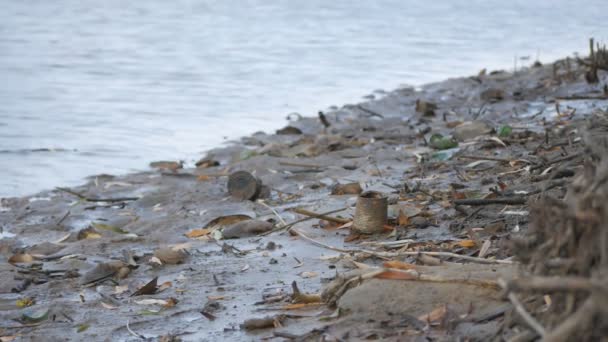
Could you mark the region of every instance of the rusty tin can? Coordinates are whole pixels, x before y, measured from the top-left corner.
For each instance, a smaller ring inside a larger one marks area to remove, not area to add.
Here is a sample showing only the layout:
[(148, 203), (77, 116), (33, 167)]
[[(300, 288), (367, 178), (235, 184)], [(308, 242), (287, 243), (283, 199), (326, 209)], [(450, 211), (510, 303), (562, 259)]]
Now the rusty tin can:
[(366, 191), (358, 197), (353, 225), (353, 230), (360, 233), (371, 234), (383, 232), (387, 219), (388, 201), (386, 196), (380, 192), (372, 191)]

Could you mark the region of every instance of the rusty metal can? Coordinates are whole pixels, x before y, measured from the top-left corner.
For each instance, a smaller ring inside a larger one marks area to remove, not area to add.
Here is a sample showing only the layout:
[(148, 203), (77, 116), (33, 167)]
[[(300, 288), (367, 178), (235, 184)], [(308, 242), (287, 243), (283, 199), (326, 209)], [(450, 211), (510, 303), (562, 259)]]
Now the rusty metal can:
[(358, 197), (353, 225), (353, 230), (360, 233), (367, 234), (373, 234), (382, 232), (387, 221), (388, 200), (384, 194), (374, 191), (368, 191), (363, 193)]

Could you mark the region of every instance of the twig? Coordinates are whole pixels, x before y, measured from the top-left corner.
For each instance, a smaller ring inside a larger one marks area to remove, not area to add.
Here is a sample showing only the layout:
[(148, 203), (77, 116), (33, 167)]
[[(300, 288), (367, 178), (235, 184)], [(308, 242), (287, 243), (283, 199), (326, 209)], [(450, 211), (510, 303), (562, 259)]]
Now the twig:
[(538, 165), (535, 165), (530, 167), (530, 171), (532, 171), (543, 168), (550, 165), (557, 163), (574, 159), (581, 156), (581, 154), (573, 154), (571, 155), (555, 159), (546, 163), (542, 163)]
[[(530, 315), (527, 311), (514, 293), (508, 292), (508, 297), (511, 302), (514, 306), (516, 311), (527, 324), (531, 328), (539, 335), (544, 338), (546, 334), (545, 330), (539, 322)], [(503, 288), (508, 290), (507, 284), (503, 279), (499, 279), (498, 284)]]
[(343, 249), (331, 246), (320, 242), (309, 237), (300, 231), (294, 228), (290, 228), (289, 230), (304, 239), (310, 242), (315, 245), (328, 249), (339, 252), (344, 253), (349, 253), (353, 252), (353, 250)]
[(596, 314), (597, 310), (594, 296), (590, 296), (578, 310), (563, 322), (547, 335), (545, 337), (545, 341), (559, 342), (564, 342), (577, 339), (573, 336), (576, 330), (583, 329), (588, 326), (590, 322)]
[(64, 216), (56, 223), (57, 226), (61, 226), (61, 225), (66, 218), (70, 215), (70, 210), (68, 210)]
[(524, 197), (505, 197), (503, 198), (476, 199), (462, 199), (452, 201), (456, 205), (461, 205), (478, 206), (496, 204), (519, 205), (525, 204), (527, 199)]
[(277, 217), (281, 223), (283, 227), (287, 225), (287, 224), (283, 218), (281, 216), (275, 209), (268, 205), (262, 200), (257, 200), (258, 203), (271, 210)]
[(130, 201), (134, 201), (139, 199), (139, 197), (133, 197), (111, 198), (107, 198), (109, 199), (101, 198), (95, 198), (87, 197), (80, 193), (73, 191), (69, 189), (60, 187), (56, 187), (57, 190), (65, 192), (73, 195), (76, 196), (81, 199), (90, 202), (115, 202)]
[[(285, 226), (281, 227), (278, 227), (270, 231), (260, 234), (257, 235), (259, 236), (265, 236), (278, 231), (282, 230), (287, 229), (295, 225), (312, 219), (316, 217), (307, 217), (302, 219), (301, 219), (290, 223)], [(342, 208), (330, 211), (320, 214), (321, 215), (327, 215), (342, 211), (348, 209), (348, 207), (343, 207), (345, 208)]]
[(279, 165), (288, 166), (300, 167), (317, 168), (322, 168), (322, 166), (320, 165), (312, 164), (298, 163), (285, 161), (281, 161), (280, 160)]
[(356, 107), (361, 110), (365, 112), (371, 116), (376, 116), (382, 118), (384, 118), (384, 116), (374, 111), (367, 109), (360, 105), (357, 105)]
[(463, 155), (461, 155), (457, 157), (460, 158), (476, 160), (487, 160), (501, 162), (508, 163), (512, 161), (509, 159), (495, 157), (483, 156)]
[(143, 340), (146, 340), (145, 336), (142, 335), (135, 332), (130, 328), (129, 324), (129, 320), (127, 320), (126, 327), (126, 328), (130, 334), (131, 333), (134, 336)]
[(316, 213), (305, 209), (299, 208), (294, 208), (292, 211), (302, 215), (308, 216), (312, 218), (317, 218), (337, 223), (343, 224), (351, 222), (351, 220), (347, 219), (333, 217), (322, 214)]

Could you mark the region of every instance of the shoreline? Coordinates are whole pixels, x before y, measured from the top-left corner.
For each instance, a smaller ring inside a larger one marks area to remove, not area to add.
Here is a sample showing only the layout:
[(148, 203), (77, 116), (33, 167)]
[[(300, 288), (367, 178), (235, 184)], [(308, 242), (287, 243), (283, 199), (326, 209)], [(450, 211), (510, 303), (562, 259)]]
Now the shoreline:
[[(428, 82), (420, 83), (406, 83), (394, 82), (395, 86), (389, 90), (385, 90), (385, 88), (380, 88), (368, 91), (362, 92), (363, 95), (354, 97), (353, 101), (362, 100), (359, 104), (364, 104), (370, 101), (368, 96), (375, 96), (377, 100), (388, 94), (396, 92), (400, 89), (410, 88), (418, 90), (430, 85), (443, 82), (450, 78), (438, 79)], [(135, 157), (145, 161), (138, 167), (130, 168), (120, 172), (103, 171), (91, 173), (76, 179), (62, 183), (61, 186), (80, 186), (84, 184), (97, 174), (111, 174), (115, 176), (124, 176), (135, 173), (145, 172), (149, 171), (147, 164), (158, 159), (147, 159), (144, 157)], [(98, 153), (89, 151), (80, 151), (76, 148), (68, 146), (41, 146), (34, 148), (0, 151), (0, 153), (8, 153), (12, 154), (31, 153), (36, 156), (39, 153)], [(174, 157), (186, 160), (191, 164), (196, 161), (197, 155), (204, 155), (208, 150), (221, 148), (231, 143), (239, 143), (241, 138), (253, 135), (255, 131), (250, 132), (252, 133), (241, 136), (236, 136), (231, 139), (220, 140), (214, 147), (207, 148), (203, 150)], [(4, 195), (0, 194), (0, 198), (16, 198), (33, 196), (39, 193), (51, 190), (51, 186), (23, 194), (10, 194)], [(505, 65), (505, 68), (495, 70), (504, 70), (508, 73), (512, 73), (513, 65)], [(328, 106), (325, 110), (332, 111), (332, 108), (339, 108), (333, 104)], [(263, 131), (269, 135), (273, 130)], [(460, 78), (463, 76), (454, 76), (453, 78)], [(524, 70), (530, 66), (523, 66)], [(284, 124), (289, 124), (286, 120)], [(330, 103), (336, 103), (331, 100)], [(170, 159), (169, 157), (164, 159)]]
[[(294, 280), (302, 292), (311, 294), (326, 290), (335, 276), (357, 271), (361, 264), (380, 268), (387, 259), (409, 265), (428, 277), (467, 277), (496, 283), (496, 272), (508, 278), (515, 274), (509, 240), (528, 231), (530, 204), (542, 195), (563, 196), (573, 174), (554, 179), (553, 167), (570, 165), (569, 171), (579, 172), (578, 166), (566, 163), (582, 158), (579, 125), (608, 103), (600, 85), (608, 83), (607, 73), (601, 73), (598, 87), (585, 83), (585, 68), (560, 61), (514, 73), (502, 72), (450, 79), (416, 88), (399, 88), (380, 98), (324, 112), (324, 122), (317, 117), (304, 117), (290, 122), (282, 134), (255, 133), (232, 144), (207, 151), (204, 167), (180, 169), (171, 164), (162, 164), (163, 170), (142, 171), (119, 176), (93, 175), (87, 183), (67, 190), (46, 190), (30, 196), (2, 198), (0, 216), (3, 233), (15, 234), (0, 239), (0, 250), (3, 260), (0, 299), (0, 325), (31, 339), (43, 332), (49, 338), (130, 340), (139, 334), (147, 337), (178, 336), (184, 340), (213, 339), (249, 340), (280, 335), (306, 336), (318, 329), (343, 338), (346, 331), (356, 328), (350, 338), (365, 338), (371, 330), (389, 339), (399, 328), (378, 326), (367, 321), (371, 315), (393, 322), (393, 314), (420, 317), (449, 302), (459, 315), (471, 304), (476, 315), (486, 314), (503, 304), (495, 290), (484, 290), (465, 284), (408, 285), (407, 291), (402, 282), (373, 279), (345, 292), (335, 303), (346, 315), (320, 322), (318, 316), (331, 316), (328, 302), (293, 309), (287, 307), (298, 300), (291, 285)], [(307, 217), (293, 210), (302, 207), (317, 214), (342, 209), (329, 217), (341, 223), (352, 219), (359, 190), (345, 189), (348, 183), (358, 183), (361, 190), (382, 192), (389, 198), (389, 229), (380, 235), (361, 236), (330, 221), (315, 219), (299, 222), (287, 233), (280, 222), (295, 223)], [(268, 196), (256, 201), (231, 199), (226, 188), (227, 176), (241, 170), (254, 174), (268, 189)], [(453, 329), (450, 336), (487, 338), (498, 329), (496, 320)], [(11, 321), (35, 309), (53, 313), (58, 321), (37, 320), (32, 327)], [(140, 297), (130, 297), (156, 276), (166, 289)], [(281, 328), (249, 329), (248, 319), (271, 316), (270, 325)], [(236, 223), (244, 218), (273, 233), (256, 235)], [(419, 250), (442, 253), (439, 267), (415, 255)], [(490, 268), (478, 263), (464, 263), (454, 254), (487, 260)], [(16, 299), (33, 298), (34, 305), (23, 308), (13, 306)], [(412, 293), (400, 299), (387, 295), (405, 292)], [(507, 206), (490, 201), (509, 197)], [(434, 326), (424, 334), (440, 334)], [(44, 273), (30, 267), (41, 263)]]

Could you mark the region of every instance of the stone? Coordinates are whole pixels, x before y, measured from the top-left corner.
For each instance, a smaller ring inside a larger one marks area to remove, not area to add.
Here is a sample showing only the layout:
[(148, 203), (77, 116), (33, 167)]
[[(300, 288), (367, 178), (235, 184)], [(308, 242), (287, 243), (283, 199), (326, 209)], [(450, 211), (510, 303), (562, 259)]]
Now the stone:
[(267, 232), (273, 229), (273, 224), (265, 221), (259, 220), (247, 220), (236, 223), (225, 228), (222, 233), (222, 236), (227, 239), (234, 238), (239, 238), (253, 236), (263, 233)]

